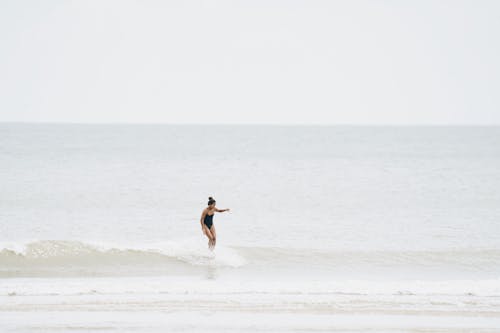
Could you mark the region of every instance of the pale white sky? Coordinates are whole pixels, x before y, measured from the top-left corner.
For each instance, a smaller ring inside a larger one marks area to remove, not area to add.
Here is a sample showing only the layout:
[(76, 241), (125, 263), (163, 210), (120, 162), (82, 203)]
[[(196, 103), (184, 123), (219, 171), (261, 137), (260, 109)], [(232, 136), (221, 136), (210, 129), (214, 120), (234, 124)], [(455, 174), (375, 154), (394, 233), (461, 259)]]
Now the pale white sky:
[(367, 1), (355, 0), (337, 1), (293, 0), (203, 1), (105, 0), (57, 1), (1, 0), (0, 8), (0, 121), (219, 123), (398, 124), (500, 124), (500, 1), (422, 1)]

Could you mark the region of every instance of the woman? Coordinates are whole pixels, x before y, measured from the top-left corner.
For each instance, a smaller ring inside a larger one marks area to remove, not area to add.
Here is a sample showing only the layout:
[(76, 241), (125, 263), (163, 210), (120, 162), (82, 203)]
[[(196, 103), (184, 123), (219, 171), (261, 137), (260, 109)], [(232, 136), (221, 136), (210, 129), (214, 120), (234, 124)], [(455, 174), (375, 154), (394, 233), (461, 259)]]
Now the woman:
[(220, 212), (229, 211), (229, 208), (225, 209), (219, 209), (215, 207), (216, 201), (211, 197), (209, 197), (208, 206), (203, 210), (200, 221), (203, 233), (209, 238), (208, 246), (210, 250), (214, 249), (216, 242), (216, 233), (215, 228), (213, 224), (213, 216), (215, 212)]

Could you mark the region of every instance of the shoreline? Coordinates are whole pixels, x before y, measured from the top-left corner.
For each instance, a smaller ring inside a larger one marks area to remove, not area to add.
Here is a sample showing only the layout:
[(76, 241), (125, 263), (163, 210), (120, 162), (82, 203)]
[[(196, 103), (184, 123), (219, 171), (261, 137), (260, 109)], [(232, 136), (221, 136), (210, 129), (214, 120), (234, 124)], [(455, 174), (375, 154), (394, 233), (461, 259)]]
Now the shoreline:
[(352, 332), (482, 332), (500, 332), (500, 295), (448, 294), (440, 293), (420, 294), (374, 290), (368, 293), (359, 286), (345, 292), (327, 291), (328, 285), (319, 284), (313, 289), (301, 288), (297, 284), (293, 289), (286, 281), (280, 284), (247, 286), (251, 281), (238, 280), (230, 284), (225, 280), (184, 279), (180, 277), (137, 277), (133, 278), (64, 278), (0, 279), (0, 327), (3, 332), (37, 332), (41, 331), (76, 332), (121, 332), (126, 331), (159, 332), (167, 330), (171, 332), (216, 332), (233, 331), (266, 332), (329, 331)]

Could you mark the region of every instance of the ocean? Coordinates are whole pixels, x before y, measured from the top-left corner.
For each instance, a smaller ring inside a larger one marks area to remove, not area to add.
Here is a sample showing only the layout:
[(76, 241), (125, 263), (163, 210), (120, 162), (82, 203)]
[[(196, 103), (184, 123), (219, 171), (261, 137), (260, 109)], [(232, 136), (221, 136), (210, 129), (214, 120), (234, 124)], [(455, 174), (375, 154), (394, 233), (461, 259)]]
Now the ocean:
[[(360, 126), (61, 124), (0, 123), (0, 328), (2, 332), (125, 332), (235, 332), (315, 332), (319, 331), (372, 332), (500, 332), (500, 127), (396, 126)], [(216, 199), (218, 208), (230, 208), (230, 212), (214, 213), (218, 244), (212, 253), (200, 225), (200, 216), (210, 196)]]

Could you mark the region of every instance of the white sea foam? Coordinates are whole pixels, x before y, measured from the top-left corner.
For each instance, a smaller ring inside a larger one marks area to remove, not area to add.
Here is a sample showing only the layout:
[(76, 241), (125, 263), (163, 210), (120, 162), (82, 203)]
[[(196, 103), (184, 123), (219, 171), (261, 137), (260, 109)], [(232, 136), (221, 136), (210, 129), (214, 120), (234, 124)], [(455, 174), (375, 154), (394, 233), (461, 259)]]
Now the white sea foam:
[(53, 278), (49, 279), (27, 278), (17, 278), (4, 281), (0, 286), (0, 296), (72, 295), (91, 294), (111, 295), (116, 294), (168, 294), (233, 295), (241, 294), (270, 295), (333, 295), (352, 295), (377, 297), (382, 296), (461, 296), (466, 297), (473, 296), (490, 297), (500, 302), (500, 278), (487, 280), (466, 280), (460, 279), (435, 281), (421, 280), (400, 280), (388, 279), (384, 281), (375, 281), (368, 279), (335, 280), (327, 281), (320, 279), (307, 281), (299, 279), (279, 280), (266, 276), (246, 278), (242, 277), (238, 280), (230, 278), (208, 279), (190, 276), (153, 276), (146, 278), (138, 276), (136, 277), (97, 277), (92, 279), (84, 278)]

